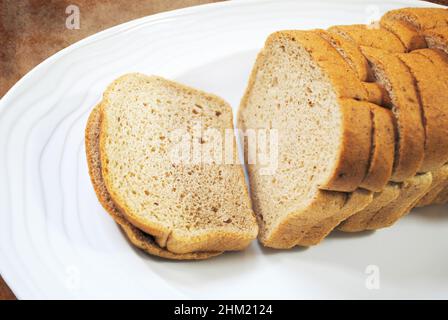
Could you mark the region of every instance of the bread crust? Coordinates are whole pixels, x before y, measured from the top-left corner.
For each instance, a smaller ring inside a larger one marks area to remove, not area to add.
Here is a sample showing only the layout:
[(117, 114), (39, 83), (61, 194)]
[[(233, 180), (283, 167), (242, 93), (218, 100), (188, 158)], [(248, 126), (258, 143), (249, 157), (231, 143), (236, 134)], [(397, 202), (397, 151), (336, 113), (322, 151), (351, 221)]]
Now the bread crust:
[(417, 30), (420, 31), (446, 26), (448, 25), (448, 10), (440, 8), (403, 8), (389, 11), (382, 17), (381, 21), (386, 20), (398, 20), (402, 21)]
[(260, 242), (267, 247), (279, 249), (288, 249), (297, 246), (310, 227), (319, 223), (323, 220), (332, 216), (343, 208), (346, 200), (346, 194), (340, 192), (317, 190), (313, 197), (299, 208), (288, 214), (279, 221), (275, 228), (269, 233), (265, 233), (263, 228), (260, 228), (261, 231), (259, 237)]
[[(448, 84), (448, 55), (444, 51), (434, 48), (429, 49), (417, 50), (412, 53), (423, 55), (432, 61), (440, 69), (438, 74), (442, 80), (441, 83)], [(437, 187), (435, 182), (431, 188), (431, 189), (422, 201), (421, 206), (425, 203), (426, 205), (435, 204), (444, 204), (448, 202), (448, 178)], [(429, 199), (433, 198), (430, 203)], [(440, 187), (441, 191), (437, 191)], [(438, 176), (440, 180), (440, 175), (438, 175)], [(436, 174), (434, 172), (434, 177)], [(436, 179), (436, 177), (433, 178)]]
[(347, 40), (351, 41), (359, 46), (365, 46), (384, 50), (392, 53), (401, 52), (406, 52), (406, 49), (399, 38), (394, 34), (385, 29), (357, 24), (359, 25), (347, 25), (333, 26), (328, 29), (329, 33), (339, 34)]
[(347, 199), (344, 205), (339, 212), (325, 219), (324, 220), (308, 229), (304, 236), (298, 243), (298, 245), (305, 246), (310, 246), (319, 244), (324, 239), (343, 221), (367, 207), (373, 200), (373, 193), (369, 191), (361, 189), (358, 189), (347, 195)]
[(368, 206), (356, 213), (352, 215), (345, 220), (339, 224), (338, 229), (344, 232), (358, 232), (365, 231), (370, 220), (374, 217), (376, 213), (396, 199), (397, 199), (400, 193), (400, 185), (395, 183), (389, 183), (384, 189), (384, 190), (373, 195), (373, 200)]
[(373, 129), (372, 138), (372, 152), (368, 171), (360, 186), (361, 187), (373, 191), (378, 192), (384, 189), (391, 177), (393, 168), (395, 149), (395, 137), (396, 133), (395, 122), (391, 111), (373, 104), (369, 104), (372, 116), (372, 125)]
[(356, 74), (360, 81), (361, 81), (365, 91), (367, 93), (363, 100), (376, 104), (380, 106), (389, 103), (390, 100), (388, 96), (387, 91), (378, 84), (374, 82), (374, 76), (369, 66), (368, 61), (361, 52), (357, 44), (336, 33), (331, 33), (321, 29), (313, 30), (313, 31), (329, 43), (340, 55)]
[(448, 26), (444, 27), (441, 27), (422, 31), (422, 33), (429, 48), (439, 49), (444, 51), (447, 55), (448, 53)]
[[(253, 225), (252, 230), (245, 232), (234, 230), (220, 230), (195, 232), (195, 236), (191, 233), (186, 233), (181, 230), (173, 230), (155, 221), (144, 220), (127, 205), (121, 194), (114, 190), (112, 181), (107, 168), (108, 159), (105, 150), (106, 142), (108, 138), (107, 133), (108, 124), (104, 109), (110, 104), (109, 97), (111, 92), (115, 91), (115, 86), (127, 77), (134, 77), (141, 78), (145, 81), (154, 80), (175, 88), (205, 95), (211, 100), (215, 100), (219, 104), (224, 105), (228, 108), (227, 112), (231, 112), (231, 108), (228, 104), (218, 97), (162, 78), (153, 76), (149, 77), (141, 74), (127, 74), (114, 81), (106, 90), (104, 94), (100, 109), (102, 115), (100, 138), (100, 152), (102, 167), (102, 174), (104, 182), (107, 188), (116, 205), (131, 224), (153, 236), (158, 245), (165, 248), (174, 253), (181, 254), (190, 252), (240, 250), (245, 248), (256, 238), (258, 231), (255, 216), (252, 211)], [(244, 177), (243, 168), (239, 165), (239, 174), (241, 181), (243, 187), (241, 191), (250, 203), (250, 199)], [(231, 118), (228, 125), (233, 126), (233, 121)]]
[(419, 54), (409, 53), (396, 55), (407, 65), (415, 80), (420, 102), (422, 107), (423, 120), (425, 132), (424, 158), (419, 172), (426, 172), (436, 170), (448, 162), (448, 111), (446, 107), (448, 104), (448, 83), (441, 81), (448, 70), (447, 66), (435, 64), (425, 56)]
[(421, 175), (417, 175), (407, 180), (401, 184), (400, 193), (396, 199), (378, 211), (371, 219), (368, 223), (366, 229), (369, 230), (374, 230), (391, 226), (410, 211), (421, 198), (426, 194), (430, 187), (432, 182), (432, 174), (430, 172)]
[(385, 29), (394, 34), (401, 41), (407, 52), (409, 52), (417, 49), (426, 48), (427, 44), (425, 38), (421, 34), (404, 22), (399, 20), (384, 19), (380, 21), (380, 26)]
[(149, 254), (169, 259), (180, 260), (197, 260), (206, 259), (220, 254), (223, 252), (198, 252), (183, 254), (176, 254), (158, 246), (153, 237), (149, 234), (145, 233), (130, 223), (124, 216), (111, 197), (103, 181), (101, 167), (101, 161), (99, 151), (99, 136), (101, 120), (100, 108), (98, 104), (91, 112), (87, 122), (85, 133), (85, 143), (87, 162), (89, 171), (89, 175), (95, 192), (99, 201), (103, 207), (122, 229), (131, 243)]
[(361, 81), (369, 82), (374, 80), (373, 75), (369, 67), (367, 59), (363, 55), (356, 44), (351, 41), (349, 41), (344, 37), (337, 33), (331, 33), (324, 30), (318, 29), (314, 31), (336, 49), (347, 62), (350, 66), (356, 73), (356, 74)]
[(433, 178), (431, 186), (428, 191), (422, 199), (417, 203), (416, 207), (422, 207), (427, 206), (433, 204), (438, 196), (444, 188), (448, 186), (448, 163), (437, 170), (433, 171), (432, 174)]
[[(320, 189), (333, 191), (348, 192), (356, 190), (367, 171), (370, 149), (371, 120), (369, 110), (355, 99), (365, 101), (368, 95), (366, 90), (356, 75), (335, 49), (316, 33), (312, 31), (285, 30), (271, 34), (266, 41), (265, 48), (282, 39), (299, 42), (328, 77), (341, 101), (340, 110), (343, 121), (343, 126), (341, 134), (341, 144), (337, 160), (328, 176), (320, 185)], [(258, 55), (250, 76), (238, 113), (238, 122), (241, 127), (242, 118), (241, 114), (251, 93), (259, 68), (264, 59), (264, 48)]]
[[(404, 63), (395, 56), (374, 48), (366, 47), (361, 47), (363, 53), (370, 62), (382, 75), (389, 84), (391, 88), (387, 88), (393, 104), (392, 112), (394, 113), (397, 126), (397, 139), (393, 174), (391, 180), (398, 182), (403, 181), (415, 175), (421, 167), (424, 155), (424, 144), (425, 138), (421, 108), (417, 94), (413, 77)], [(379, 79), (382, 76), (378, 74), (375, 76)]]
[(439, 193), (437, 195), (433, 201), (432, 200), (432, 204), (436, 205), (447, 204), (448, 202), (448, 181), (445, 181), (446, 184), (443, 190)]

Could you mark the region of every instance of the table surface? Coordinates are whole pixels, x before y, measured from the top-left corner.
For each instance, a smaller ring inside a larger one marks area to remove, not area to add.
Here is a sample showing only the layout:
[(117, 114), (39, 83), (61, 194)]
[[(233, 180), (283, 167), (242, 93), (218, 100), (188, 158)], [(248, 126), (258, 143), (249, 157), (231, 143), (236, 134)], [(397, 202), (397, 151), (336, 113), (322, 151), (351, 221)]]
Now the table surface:
[[(80, 13), (80, 28), (71, 30), (67, 28), (65, 22), (68, 15), (64, 10), (74, 2), (70, 0), (25, 0), (21, 1), (9, 0), (3, 0), (0, 4), (0, 39), (5, 39), (0, 47), (0, 94), (1, 98), (12, 85), (36, 65), (61, 49), (79, 40), (104, 29), (130, 20), (164, 11), (196, 5), (221, 1), (219, 0), (134, 0), (131, 7), (128, 0), (76, 0)], [(0, 276), (0, 300), (15, 299), (15, 296)], [(431, 0), (434, 2), (448, 5), (448, 0)]]

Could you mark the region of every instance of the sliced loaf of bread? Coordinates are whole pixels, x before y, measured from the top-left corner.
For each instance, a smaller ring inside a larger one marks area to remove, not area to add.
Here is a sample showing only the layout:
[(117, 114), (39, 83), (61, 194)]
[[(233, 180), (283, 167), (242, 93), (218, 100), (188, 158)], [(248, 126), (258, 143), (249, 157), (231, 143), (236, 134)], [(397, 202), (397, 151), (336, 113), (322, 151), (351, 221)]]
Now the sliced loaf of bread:
[(352, 192), (361, 184), (368, 170), (371, 147), (371, 116), (369, 107), (363, 102), (355, 100), (365, 96), (365, 92), (356, 75), (331, 45), (314, 32), (290, 31), (283, 31), (272, 34), (268, 39), (253, 68), (249, 83), (239, 108), (238, 127), (243, 130), (252, 129), (273, 129), (278, 131), (278, 167), (274, 175), (262, 175), (257, 164), (247, 164), (254, 209), (259, 219), (260, 231), (260, 241), (267, 246), (277, 248), (289, 248), (299, 244), (310, 228), (340, 212), (346, 203), (346, 196), (345, 192), (326, 191), (321, 189), (331, 189)]
[[(104, 182), (111, 197), (126, 219), (133, 225), (153, 237), (158, 245), (175, 254), (184, 254), (193, 252), (239, 250), (247, 247), (257, 234), (257, 226), (246, 187), (242, 167), (238, 164), (228, 165), (217, 159), (204, 160), (202, 152), (196, 160), (194, 147), (200, 145), (204, 151), (218, 141), (211, 136), (201, 136), (202, 132), (212, 128), (220, 137), (225, 137), (225, 130), (233, 130), (232, 110), (221, 98), (157, 77), (138, 74), (130, 74), (121, 77), (112, 83), (105, 91), (101, 105), (100, 155)], [(184, 140), (178, 141), (179, 133), (189, 141), (187, 151), (193, 156), (185, 162), (177, 162), (172, 153)], [(200, 136), (196, 135), (198, 124)], [(235, 149), (232, 157), (236, 159)]]

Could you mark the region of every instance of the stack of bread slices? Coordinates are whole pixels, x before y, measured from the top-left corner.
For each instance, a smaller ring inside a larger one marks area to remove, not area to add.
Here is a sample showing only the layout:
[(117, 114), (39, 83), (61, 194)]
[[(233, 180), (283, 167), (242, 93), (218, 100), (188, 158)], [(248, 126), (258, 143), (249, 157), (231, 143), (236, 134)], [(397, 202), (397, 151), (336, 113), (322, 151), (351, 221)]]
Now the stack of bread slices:
[[(170, 259), (205, 259), (226, 251), (243, 250), (257, 237), (264, 246), (281, 249), (318, 244), (334, 229), (351, 232), (389, 227), (415, 207), (448, 202), (448, 9), (408, 8), (388, 12), (379, 22), (369, 25), (334, 26), (327, 30), (279, 31), (269, 36), (256, 61), (238, 111), (238, 128), (244, 133), (250, 129), (277, 133), (275, 170), (266, 172), (262, 162), (246, 162), (250, 188), (250, 197), (246, 186), (242, 165), (235, 161), (203, 161), (201, 152), (198, 161), (175, 162), (170, 152), (177, 136), (172, 133), (180, 130), (193, 140), (180, 145), (196, 156), (194, 145), (200, 145), (202, 151), (216, 142), (213, 137), (204, 137), (201, 133), (211, 128), (221, 137), (231, 137), (231, 145), (235, 145), (232, 111), (229, 105), (218, 97), (159, 77), (131, 74), (120, 77), (107, 88), (100, 103), (92, 111), (86, 126), (86, 153), (91, 180), (100, 203), (121, 227), (131, 243), (151, 254)], [(230, 158), (237, 159), (237, 148), (232, 148)], [(249, 144), (243, 141), (247, 154)]]
[(390, 226), (416, 206), (448, 202), (448, 10), (436, 8), (406, 8), (387, 12), (380, 21), (370, 25), (354, 25), (334, 26), (326, 30), (294, 31), (280, 31), (270, 35), (258, 56), (239, 110), (238, 127), (242, 129), (261, 128), (278, 131), (278, 168), (273, 176), (260, 174), (261, 164), (247, 164), (253, 204), (260, 228), (259, 238), (265, 246), (276, 248), (316, 245), (334, 229), (350, 232), (379, 229)]
[[(158, 77), (139, 74), (127, 74), (117, 79), (107, 88), (100, 103), (93, 109), (87, 122), (85, 144), (90, 177), (100, 203), (121, 227), (132, 244), (153, 255), (171, 259), (205, 259), (229, 250), (243, 250), (257, 237), (258, 229), (245, 182), (243, 168), (239, 163), (225, 164), (215, 160), (209, 163), (190, 160), (178, 161), (170, 152), (177, 144), (182, 147), (200, 146), (204, 148), (213, 143), (212, 139), (196, 134), (191, 131), (212, 128), (219, 134), (224, 134), (226, 130), (233, 130), (232, 110), (228, 104), (218, 97)], [(200, 143), (176, 141), (178, 137), (201, 139)], [(231, 135), (231, 142), (235, 142), (235, 136)], [(181, 135), (173, 135), (178, 130)]]

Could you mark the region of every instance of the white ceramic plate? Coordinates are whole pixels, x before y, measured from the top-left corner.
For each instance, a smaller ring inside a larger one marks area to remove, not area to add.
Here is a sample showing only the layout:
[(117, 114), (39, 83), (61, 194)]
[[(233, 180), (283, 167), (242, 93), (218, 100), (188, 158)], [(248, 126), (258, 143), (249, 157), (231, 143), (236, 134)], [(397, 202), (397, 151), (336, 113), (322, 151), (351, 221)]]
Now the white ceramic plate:
[(19, 298), (287, 298), (448, 298), (448, 220), (447, 207), (431, 207), (414, 211), (392, 228), (373, 233), (359, 235), (333, 234), (320, 245), (309, 249), (278, 251), (263, 249), (255, 242), (245, 252), (225, 254), (212, 260), (196, 262), (172, 262), (148, 256), (131, 247), (119, 229), (98, 203), (89, 180), (84, 151), (84, 129), (88, 114), (109, 82), (121, 74), (135, 71), (167, 77), (220, 95), (232, 104), (235, 110), (242, 94), (255, 56), (270, 32), (280, 29), (327, 27), (334, 24), (366, 23), (390, 9), (407, 6), (431, 6), (424, 2), (379, 0), (361, 1), (274, 1), (236, 1), (196, 7), (156, 15), (129, 22), (97, 34), (68, 47), (45, 61), (19, 81), (0, 101), (0, 273)]

